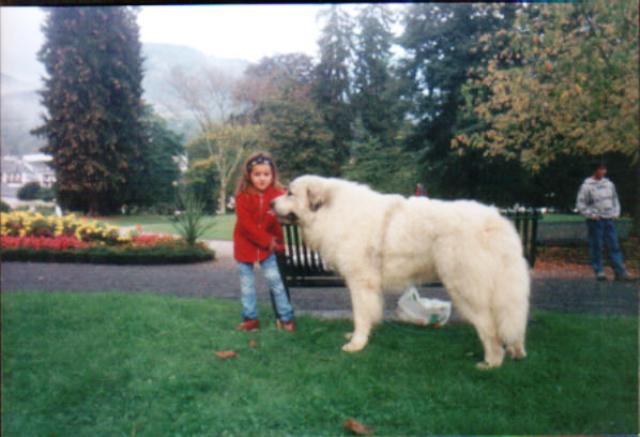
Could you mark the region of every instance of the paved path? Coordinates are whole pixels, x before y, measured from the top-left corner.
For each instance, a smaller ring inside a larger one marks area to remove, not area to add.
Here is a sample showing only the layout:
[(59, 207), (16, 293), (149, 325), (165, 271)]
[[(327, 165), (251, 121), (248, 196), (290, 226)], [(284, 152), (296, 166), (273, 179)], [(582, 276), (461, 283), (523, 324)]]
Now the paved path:
[[(216, 251), (218, 260), (211, 262), (183, 265), (145, 266), (126, 266), (83, 264), (14, 262), (5, 262), (1, 264), (0, 289), (4, 292), (27, 291), (65, 292), (105, 292), (150, 293), (188, 297), (219, 297), (239, 300), (238, 277), (232, 257), (232, 247), (230, 242), (208, 242)], [(574, 313), (638, 315), (638, 283), (598, 282), (590, 277), (582, 279), (533, 278), (531, 302), (532, 308)], [(294, 307), (298, 313), (310, 313), (327, 317), (349, 317), (351, 306), (348, 291), (343, 288), (295, 288), (291, 290)], [(422, 288), (421, 296), (448, 299), (445, 290), (441, 288)], [(266, 284), (258, 273), (258, 300), (268, 304), (269, 300)], [(386, 298), (387, 316), (396, 306), (398, 294), (388, 294)], [(453, 319), (458, 318), (454, 311)]]

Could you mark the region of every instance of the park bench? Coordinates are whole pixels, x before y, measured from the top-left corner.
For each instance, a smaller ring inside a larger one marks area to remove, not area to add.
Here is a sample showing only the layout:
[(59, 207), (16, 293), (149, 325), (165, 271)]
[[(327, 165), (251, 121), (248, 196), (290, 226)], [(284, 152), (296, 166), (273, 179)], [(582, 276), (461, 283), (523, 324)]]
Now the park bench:
[[(344, 280), (328, 267), (317, 252), (311, 250), (305, 245), (298, 227), (294, 225), (282, 225), (285, 236), (285, 252), (278, 254), (278, 265), (288, 294), (290, 287), (345, 287)], [(513, 222), (522, 240), (524, 255), (531, 267), (535, 265), (536, 255), (536, 240), (538, 224), (540, 213), (534, 209), (519, 209), (517, 210), (501, 210), (502, 214)]]

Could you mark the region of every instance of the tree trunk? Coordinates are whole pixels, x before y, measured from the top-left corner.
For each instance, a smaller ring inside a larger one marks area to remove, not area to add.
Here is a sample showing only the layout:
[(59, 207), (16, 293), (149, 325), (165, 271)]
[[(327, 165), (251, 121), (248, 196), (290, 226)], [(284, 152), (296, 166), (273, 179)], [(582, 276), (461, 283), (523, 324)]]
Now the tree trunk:
[(631, 234), (637, 237), (640, 237), (640, 159), (639, 159), (635, 169), (636, 178), (636, 182), (634, 199), (635, 205), (632, 212), (633, 216), (633, 222), (632, 227)]
[(97, 194), (94, 193), (89, 200), (88, 209), (88, 216), (91, 217), (97, 217), (99, 214), (99, 201), (97, 197)]
[(227, 182), (223, 180), (221, 180), (221, 185), (218, 198), (218, 214), (224, 214), (226, 211), (226, 194)]

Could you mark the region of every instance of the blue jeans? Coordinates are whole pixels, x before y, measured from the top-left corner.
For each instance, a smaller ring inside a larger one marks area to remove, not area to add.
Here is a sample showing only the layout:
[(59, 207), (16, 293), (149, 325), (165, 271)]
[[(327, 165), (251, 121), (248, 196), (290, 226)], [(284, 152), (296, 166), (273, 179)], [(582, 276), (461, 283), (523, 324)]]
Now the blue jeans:
[[(277, 314), (276, 315), (281, 321), (288, 322), (294, 318), (293, 308), (289, 301), (278, 267), (275, 254), (274, 253), (260, 263), (263, 274), (268, 284)], [(242, 316), (244, 320), (253, 320), (258, 318), (257, 309), (257, 295), (255, 285), (254, 263), (245, 263), (239, 262), (238, 265), (240, 277), (242, 312)]]
[(614, 222), (612, 219), (601, 219), (597, 220), (587, 219), (589, 246), (589, 250), (593, 269), (596, 274), (604, 271), (602, 257), (603, 246), (606, 244), (613, 267), (617, 275), (622, 275), (625, 271), (622, 253), (619, 245), (618, 238)]

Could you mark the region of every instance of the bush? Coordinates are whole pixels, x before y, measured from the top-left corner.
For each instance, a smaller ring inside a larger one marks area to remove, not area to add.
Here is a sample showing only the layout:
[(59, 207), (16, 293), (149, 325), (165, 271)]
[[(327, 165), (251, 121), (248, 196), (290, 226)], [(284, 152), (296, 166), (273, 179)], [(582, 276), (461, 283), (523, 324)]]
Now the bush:
[(55, 198), (55, 191), (50, 188), (42, 187), (39, 193), (38, 194), (38, 198), (46, 202), (50, 202), (54, 200)]
[(20, 187), (17, 193), (18, 199), (23, 200), (35, 200), (39, 199), (40, 193), (42, 188), (38, 182), (30, 182)]
[(0, 201), (0, 212), (4, 212), (7, 213), (11, 211), (11, 209), (10, 205), (3, 201)]
[(193, 246), (196, 242), (206, 231), (212, 227), (215, 223), (211, 223), (207, 224), (204, 222), (205, 218), (205, 203), (197, 199), (196, 195), (190, 194), (186, 194), (181, 202), (183, 206), (184, 210), (170, 218), (172, 224), (179, 234), (189, 245)]

